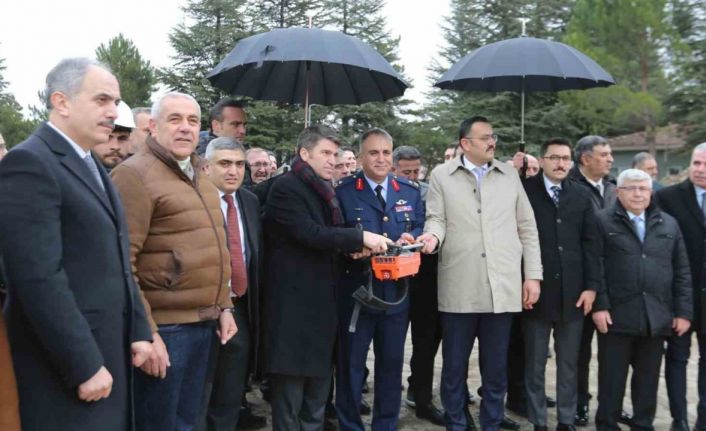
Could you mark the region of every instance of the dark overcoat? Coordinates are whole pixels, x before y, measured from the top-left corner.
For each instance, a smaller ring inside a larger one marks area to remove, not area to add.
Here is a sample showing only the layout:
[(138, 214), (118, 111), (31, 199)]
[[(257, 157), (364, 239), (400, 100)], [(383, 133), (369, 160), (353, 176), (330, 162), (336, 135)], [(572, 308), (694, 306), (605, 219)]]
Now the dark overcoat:
[(583, 310), (576, 307), (579, 296), (587, 287), (584, 277), (588, 268), (595, 267), (595, 251), (590, 251), (596, 244), (588, 234), (588, 227), (594, 211), (592, 202), (587, 190), (569, 179), (565, 179), (562, 184), (558, 208), (546, 190), (542, 172), (522, 182), (533, 209), (538, 230), (542, 261), (543, 273), (540, 298), (531, 310), (523, 311), (526, 317), (555, 322), (567, 322), (583, 318)]
[(263, 229), (265, 236), (265, 264), (264, 287), (265, 317), (264, 323), (265, 363), (265, 372), (292, 376), (315, 377), (329, 377), (331, 372), (338, 319), (336, 299), (340, 253), (350, 253), (361, 250), (363, 245), (363, 232), (355, 228), (333, 227), (329, 219), (325, 202), (315, 191), (291, 171), (278, 177), (271, 187), (264, 209)]
[[(8, 291), (8, 301), (5, 309), (8, 333), (17, 377), (23, 430), (132, 430), (130, 342), (152, 339), (130, 268), (128, 234), (120, 200), (102, 166), (97, 163), (106, 191), (102, 190), (86, 165), (66, 139), (46, 124), (42, 124), (27, 140), (10, 151), (0, 164), (0, 252), (3, 257)], [(106, 399), (90, 403), (79, 400), (76, 388), (96, 373), (104, 365), (114, 378), (111, 395)]]
[(628, 214), (618, 201), (615, 205), (598, 212), (588, 232), (599, 241), (599, 264), (597, 270), (589, 273), (589, 287), (597, 291), (594, 312), (608, 310), (613, 323), (609, 327), (609, 333), (643, 336), (669, 336), (673, 334), (672, 327), (673, 318), (680, 317), (691, 321), (693, 317), (693, 300), (688, 258), (679, 226), (673, 217), (661, 211), (653, 204), (646, 210), (644, 244), (640, 241)]
[(688, 179), (681, 183), (660, 189), (655, 194), (657, 205), (665, 212), (674, 217), (677, 221), (683, 234), (689, 260), (692, 280), (694, 309), (694, 320), (692, 328), (702, 334), (706, 334), (706, 271), (704, 267), (706, 263), (706, 226), (703, 213), (697, 201), (693, 184)]

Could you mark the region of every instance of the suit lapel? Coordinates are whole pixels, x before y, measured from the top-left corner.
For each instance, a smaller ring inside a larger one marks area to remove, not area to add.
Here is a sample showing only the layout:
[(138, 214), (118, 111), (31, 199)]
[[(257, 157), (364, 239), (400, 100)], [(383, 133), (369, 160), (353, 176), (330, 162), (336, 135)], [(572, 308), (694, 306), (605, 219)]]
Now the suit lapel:
[(682, 183), (679, 187), (679, 190), (681, 194), (681, 199), (684, 204), (689, 212), (695, 217), (697, 221), (700, 226), (704, 227), (704, 216), (702, 211), (698, 204), (696, 197), (696, 193), (693, 184), (687, 180)]
[(42, 138), (52, 151), (56, 154), (59, 159), (61, 164), (85, 186), (98, 199), (114, 221), (116, 220), (113, 208), (107, 194), (110, 187), (110, 180), (99, 162), (96, 161), (102, 179), (106, 188), (105, 193), (100, 187), (92, 178), (93, 176), (83, 160), (81, 160), (69, 143), (60, 135), (48, 125), (44, 124), (37, 130), (37, 135)]

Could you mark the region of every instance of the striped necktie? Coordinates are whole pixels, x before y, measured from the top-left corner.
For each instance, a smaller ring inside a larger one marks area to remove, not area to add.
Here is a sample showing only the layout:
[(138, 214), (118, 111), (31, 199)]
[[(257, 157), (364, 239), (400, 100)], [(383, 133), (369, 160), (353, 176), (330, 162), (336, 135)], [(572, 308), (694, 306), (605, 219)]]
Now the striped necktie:
[(247, 287), (247, 276), (241, 243), (241, 234), (239, 224), (239, 216), (234, 204), (233, 195), (228, 194), (223, 197), (227, 204), (227, 220), (226, 220), (231, 260), (231, 290), (237, 297), (241, 297), (246, 293)]

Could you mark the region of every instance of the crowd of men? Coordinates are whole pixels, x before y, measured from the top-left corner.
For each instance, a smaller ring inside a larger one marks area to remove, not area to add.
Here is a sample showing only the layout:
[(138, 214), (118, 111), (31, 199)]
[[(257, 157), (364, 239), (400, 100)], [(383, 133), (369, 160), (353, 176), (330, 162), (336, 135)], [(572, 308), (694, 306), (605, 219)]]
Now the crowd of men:
[[(636, 430), (652, 430), (663, 355), (673, 430), (689, 430), (686, 397), (686, 368), (694, 332), (700, 349), (696, 430), (706, 430), (706, 156), (706, 142), (694, 148), (686, 181), (661, 188), (655, 158), (644, 152), (615, 180), (609, 176), (613, 161), (609, 144), (601, 136), (586, 136), (573, 145), (564, 138), (547, 139), (536, 158), (521, 152), (505, 163), (495, 158), (497, 139), (490, 120), (477, 115), (461, 122), (457, 139), (424, 182), (423, 155), (413, 146), (395, 146), (391, 134), (377, 127), (363, 133), (357, 148), (346, 146), (331, 129), (309, 126), (298, 137), (295, 156), (280, 167), (274, 152), (247, 146), (247, 108), (239, 101), (224, 98), (209, 111), (210, 131), (200, 132), (202, 112), (193, 96), (176, 92), (161, 95), (151, 108), (130, 108), (120, 100), (119, 82), (105, 66), (86, 58), (63, 59), (46, 77), (48, 119), (27, 140), (6, 153), (0, 140), (0, 272), (7, 295), (0, 334), (0, 430), (53, 430), (230, 430), (264, 428), (268, 419), (252, 413), (245, 394), (257, 384), (272, 409), (272, 429), (364, 431), (363, 415), (372, 414), (372, 431), (396, 430), (402, 402), (404, 347), (410, 322), (413, 348), (404, 402), (422, 419), (451, 431), (477, 429), (468, 405), (477, 401), (468, 384), (470, 354), (477, 339), (481, 380), (479, 425), (482, 430), (519, 429), (520, 425), (505, 415), (506, 408), (524, 416), (539, 431), (549, 429), (547, 409), (556, 406), (559, 431), (589, 425), (589, 366), (594, 332), (598, 332), (598, 405), (594, 423), (597, 430), (617, 430), (621, 422)], [(369, 257), (396, 245), (422, 243), (422, 264), (406, 295), (401, 283), (371, 277)], [(552, 332), (557, 368), (555, 400), (545, 394), (545, 374)], [(441, 408), (433, 403), (434, 359), (441, 344), (443, 361), (440, 386)], [(361, 395), (368, 390), (367, 359), (371, 343), (374, 355), (374, 405), (368, 406)], [(622, 409), (630, 367), (632, 413)], [(361, 286), (370, 297), (359, 301)]]

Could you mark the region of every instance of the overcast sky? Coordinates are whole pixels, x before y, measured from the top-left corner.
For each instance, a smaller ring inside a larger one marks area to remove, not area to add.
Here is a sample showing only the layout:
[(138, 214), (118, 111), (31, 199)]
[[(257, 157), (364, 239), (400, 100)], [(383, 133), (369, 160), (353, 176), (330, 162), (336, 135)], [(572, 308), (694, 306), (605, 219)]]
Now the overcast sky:
[[(22, 0), (0, 7), (0, 58), (4, 58), (7, 68), (3, 77), (10, 83), (9, 90), (23, 107), (40, 104), (37, 93), (43, 86), (47, 72), (62, 58), (76, 56), (94, 56), (95, 48), (120, 33), (133, 41), (143, 57), (151, 61), (154, 66), (162, 67), (171, 64), (170, 56), (173, 52), (168, 41), (168, 33), (184, 16), (180, 8), (184, 0)], [(415, 88), (406, 91), (406, 96), (418, 102), (423, 101), (423, 93), (428, 92), (427, 67), (443, 42), (439, 25), (449, 12), (448, 0), (437, 0), (431, 8), (427, 2), (403, 0), (387, 0), (385, 9), (391, 34), (401, 37), (400, 50), (401, 61)]]

